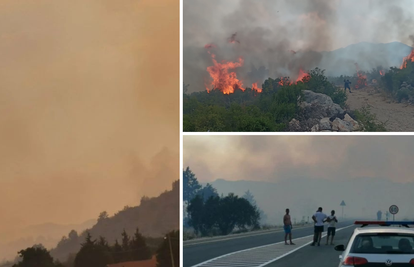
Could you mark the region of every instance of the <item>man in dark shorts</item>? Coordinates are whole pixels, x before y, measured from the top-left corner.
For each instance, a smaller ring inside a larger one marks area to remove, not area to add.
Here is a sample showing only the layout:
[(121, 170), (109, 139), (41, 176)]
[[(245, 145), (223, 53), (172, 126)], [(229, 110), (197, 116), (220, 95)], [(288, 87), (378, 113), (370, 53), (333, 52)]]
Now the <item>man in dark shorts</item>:
[(345, 93), (348, 87), (350, 93), (352, 93), (351, 90), (350, 86), (351, 82), (348, 80), (344, 80)]
[(327, 231), (327, 239), (326, 244), (327, 246), (329, 242), (329, 238), (331, 235), (331, 243), (329, 244), (333, 245), (333, 240), (335, 235), (336, 229), (336, 224), (338, 221), (335, 215), (335, 211), (333, 210), (332, 209), (331, 214), (327, 219), (328, 224), (329, 223)]
[(289, 235), (290, 245), (296, 245), (292, 242), (292, 232), (291, 234), (292, 227), (291, 218), (289, 214), (289, 209), (286, 209), (286, 213), (283, 218), (284, 227), (285, 235), (285, 245), (289, 245), (287, 242), (287, 238)]
[(324, 230), (324, 222), (326, 221), (327, 217), (327, 215), (322, 212), (322, 207), (319, 207), (317, 211), (312, 217), (313, 220), (315, 224), (314, 229), (314, 239), (311, 245), (311, 246), (315, 246), (315, 245), (317, 242), (319, 247), (320, 245), (320, 244), (322, 233)]

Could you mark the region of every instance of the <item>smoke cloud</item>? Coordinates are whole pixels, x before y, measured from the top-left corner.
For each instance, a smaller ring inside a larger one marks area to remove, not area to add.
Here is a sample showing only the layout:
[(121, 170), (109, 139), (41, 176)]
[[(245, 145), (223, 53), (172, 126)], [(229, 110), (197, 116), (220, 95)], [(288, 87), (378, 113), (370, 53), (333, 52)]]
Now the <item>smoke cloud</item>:
[[(377, 49), (369, 49), (358, 56), (352, 51), (347, 51), (338, 58), (329, 58), (326, 53), (349, 45), (362, 42), (379, 43), (401, 42), (410, 46), (414, 44), (409, 36), (413, 34), (414, 22), (414, 4), (411, 0), (383, 1), (366, 0), (362, 1), (350, 0), (313, 0), (303, 1), (299, 0), (255, 1), (244, 0), (226, 1), (214, 1), (184, 0), (184, 82), (190, 84), (189, 91), (202, 91), (206, 80), (210, 79), (206, 68), (212, 65), (212, 61), (204, 46), (213, 43), (218, 47), (209, 49), (216, 55), (217, 60), (236, 61), (241, 56), (245, 61), (244, 67), (236, 70), (238, 77), (242, 77), (245, 87), (260, 79), (259, 83), (269, 77), (289, 76), (294, 79), (298, 76), (299, 68), (310, 69), (318, 66), (334, 68), (341, 64), (351, 63), (342, 72), (355, 72), (354, 59), (360, 60), (359, 65), (368, 69), (383, 65), (393, 65), (388, 57), (381, 59)], [(396, 57), (399, 63), (402, 49), (392, 49), (390, 58)], [(228, 42), (235, 33), (237, 42)], [(369, 61), (364, 66), (363, 61)]]

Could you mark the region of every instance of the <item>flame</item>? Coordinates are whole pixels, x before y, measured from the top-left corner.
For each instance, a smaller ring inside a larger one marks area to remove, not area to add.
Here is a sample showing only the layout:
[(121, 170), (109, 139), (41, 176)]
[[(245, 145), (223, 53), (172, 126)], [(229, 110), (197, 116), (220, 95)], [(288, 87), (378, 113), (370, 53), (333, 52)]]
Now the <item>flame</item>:
[(253, 83), (252, 86), (252, 90), (257, 91), (255, 92), (261, 93), (262, 91), (262, 89), (260, 88), (258, 88), (258, 83)]
[(403, 69), (405, 69), (407, 66), (407, 64), (409, 61), (414, 62), (414, 49), (413, 49), (410, 54), (411, 55), (409, 55), (403, 59), (403, 63), (400, 68)]
[(234, 69), (243, 66), (244, 62), (243, 58), (241, 56), (238, 62), (227, 62), (223, 60), (221, 63), (218, 63), (216, 59), (214, 54), (211, 54), (212, 60), (215, 65), (207, 67), (207, 70), (213, 80), (206, 88), (208, 92), (210, 91), (209, 86), (211, 86), (215, 89), (220, 90), (223, 94), (227, 94), (234, 93), (236, 89), (239, 89), (245, 92), (245, 88), (243, 88), (243, 83), (237, 77), (236, 72), (229, 72), (230, 69)]
[(305, 72), (300, 68), (298, 77), (296, 81), (296, 83), (297, 83), (303, 80), (304, 78), (309, 76), (309, 74)]
[(205, 49), (208, 49), (214, 48), (218, 47), (214, 44), (207, 44), (203, 47), (205, 47)]
[(385, 71), (384, 70), (380, 70), (379, 72), (381, 76), (384, 76), (385, 75)]
[(362, 88), (367, 86), (367, 76), (360, 73), (359, 67), (357, 63), (355, 63), (355, 67), (356, 65), (358, 79), (356, 84), (355, 87), (357, 89)]

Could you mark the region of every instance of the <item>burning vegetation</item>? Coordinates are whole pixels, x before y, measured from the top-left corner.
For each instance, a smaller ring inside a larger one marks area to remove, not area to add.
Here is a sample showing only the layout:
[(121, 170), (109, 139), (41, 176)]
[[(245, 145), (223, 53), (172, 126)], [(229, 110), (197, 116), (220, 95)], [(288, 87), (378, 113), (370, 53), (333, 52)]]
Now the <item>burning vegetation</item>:
[(366, 87), (367, 85), (367, 76), (363, 74), (362, 73), (359, 68), (358, 64), (356, 62), (355, 64), (357, 71), (357, 76), (358, 78), (355, 87), (356, 89), (360, 89)]
[(403, 69), (407, 68), (408, 61), (409, 62), (414, 62), (414, 49), (413, 49), (410, 54), (411, 55), (409, 55), (403, 59), (403, 63), (400, 68)]

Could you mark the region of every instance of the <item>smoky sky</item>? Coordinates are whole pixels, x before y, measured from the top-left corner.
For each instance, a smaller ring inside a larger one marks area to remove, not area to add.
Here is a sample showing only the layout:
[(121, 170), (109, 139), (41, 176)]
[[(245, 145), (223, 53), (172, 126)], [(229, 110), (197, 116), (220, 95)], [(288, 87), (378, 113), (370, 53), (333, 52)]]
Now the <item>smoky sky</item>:
[(185, 136), (183, 150), (184, 166), (190, 166), (201, 182), (210, 182), (220, 178), (233, 181), (243, 180), (276, 182), (292, 178), (324, 179), (340, 181), (361, 178), (379, 178), (397, 182), (414, 182), (412, 175), (414, 168), (411, 163), (414, 159), (414, 137), (408, 136), (389, 136), (385, 137), (379, 136)]
[[(353, 44), (363, 42), (383, 43), (400, 42), (413, 46), (410, 36), (414, 34), (414, 3), (409, 0), (398, 0), (394, 1), (380, 0), (305, 0), (264, 0), (256, 1), (244, 0), (226, 1), (214, 0), (210, 1), (192, 0), (184, 0), (183, 33), (184, 83), (190, 84), (189, 91), (200, 91), (205, 89), (204, 84), (209, 78), (206, 68), (212, 64), (211, 58), (204, 47), (207, 44), (215, 44), (217, 47), (209, 50), (216, 55), (218, 61), (237, 61), (238, 57), (243, 57), (245, 61), (244, 66), (235, 70), (237, 74), (244, 82), (244, 86), (248, 87), (254, 82), (261, 82), (270, 76), (274, 78), (282, 76), (289, 76), (295, 79), (300, 69), (309, 69), (319, 66), (323, 59), (322, 51), (330, 51)], [(261, 67), (265, 68), (261, 75), (250, 76), (248, 72)], [(363, 56), (364, 60), (371, 60), (381, 56), (368, 53)], [(236, 33), (237, 42), (229, 42), (229, 38)], [(300, 52), (295, 54), (290, 51)]]
[(178, 179), (179, 131), (179, 0), (79, 1), (54, 1), (50, 0), (28, 1), (4, 0), (0, 4), (0, 211), (2, 215), (0, 237), (19, 227), (47, 222), (62, 224), (80, 223), (97, 217), (104, 209), (111, 215), (129, 205), (138, 205), (142, 196), (156, 196), (166, 190), (170, 190), (172, 182)]

